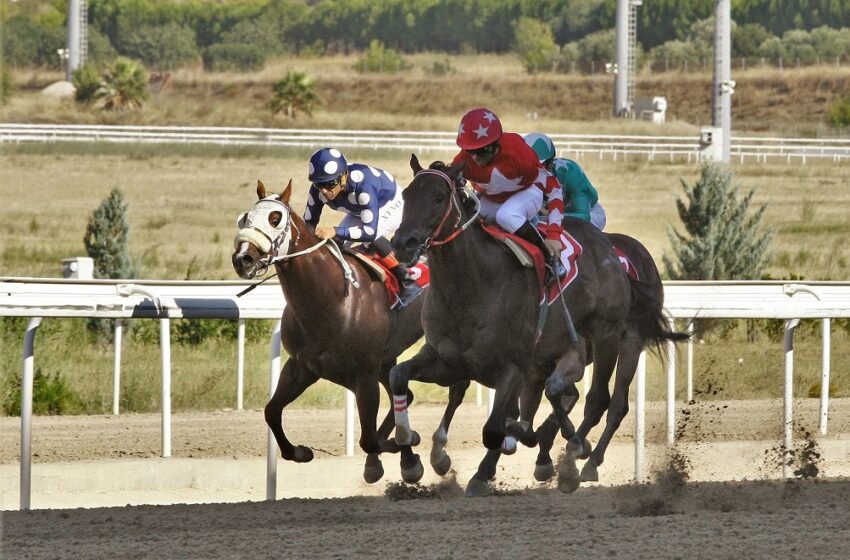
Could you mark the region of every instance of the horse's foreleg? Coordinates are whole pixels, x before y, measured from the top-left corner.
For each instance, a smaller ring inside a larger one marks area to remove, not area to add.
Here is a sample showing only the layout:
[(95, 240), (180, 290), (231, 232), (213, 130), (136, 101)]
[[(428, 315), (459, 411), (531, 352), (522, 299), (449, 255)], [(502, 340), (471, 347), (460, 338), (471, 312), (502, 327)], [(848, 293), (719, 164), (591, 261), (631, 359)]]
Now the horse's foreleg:
[(501, 454), (500, 449), (488, 449), (488, 450), (477, 471), (467, 485), (465, 492), (466, 497), (477, 497), (490, 495), (490, 481), (495, 478), (497, 464)]
[(605, 427), (595, 448), (582, 469), (581, 476), (582, 480), (594, 481), (598, 480), (598, 474), (597, 467), (602, 465), (607, 448), (616, 431), (629, 410), (628, 400), (629, 388), (635, 373), (640, 354), (645, 344), (644, 340), (636, 333), (629, 333), (622, 339), (616, 371), (614, 390), (609, 404)]
[(445, 448), (448, 438), (448, 431), (455, 412), (462, 402), (466, 391), (470, 384), (470, 380), (466, 379), (457, 382), (452, 385), (449, 390), (449, 397), (446, 409), (439, 425), (437, 429), (432, 436), (432, 447), (430, 455), (430, 462), (432, 467), (437, 474), (441, 476), (445, 475), (449, 470), (451, 466), (451, 457), (445, 452)]
[(424, 371), (439, 369), (446, 369), (436, 352), (431, 346), (426, 343), (413, 358), (394, 366), (389, 372), (389, 382), (392, 394), (392, 402), (395, 424), (395, 440), (399, 447), (401, 454), (401, 472), (403, 480), (410, 483), (418, 482), (424, 474), (424, 469), (419, 458), (418, 454), (413, 453), (411, 446), (414, 442), (414, 436), (415, 432), (411, 429), (408, 412), (409, 381), (416, 378)]
[(282, 425), (282, 414), (284, 407), (303, 393), (305, 389), (317, 381), (318, 377), (308, 372), (291, 358), (284, 365), (276, 388), (272, 397), (265, 407), (264, 412), (265, 420), (276, 440), (284, 459), (299, 462), (308, 462), (313, 459), (313, 453), (311, 449), (305, 446), (294, 446), (285, 435)]
[(359, 442), (361, 448), (367, 455), (366, 464), (364, 470), (364, 480), (370, 484), (378, 481), (383, 477), (384, 471), (379, 456), (380, 450), (376, 425), (380, 394), (379, 386), (372, 377), (364, 378), (360, 377), (355, 388), (355, 394), (361, 429), (361, 436)]
[[(579, 395), (576, 384), (583, 376), (586, 360), (584, 343), (571, 346), (559, 359), (553, 372), (546, 381), (545, 388), (545, 394), (553, 409), (553, 416), (560, 428), (563, 435), (568, 438), (576, 431), (568, 416), (578, 399)], [(577, 455), (568, 453), (563, 457), (559, 470), (559, 487), (562, 491), (571, 492), (578, 488), (579, 482), (579, 473), (575, 460)], [(535, 476), (540, 478), (553, 472), (553, 464), (544, 462), (548, 455), (542, 456), (542, 448), (551, 449), (550, 438), (554, 440), (554, 434), (546, 433), (547, 440), (545, 444), (541, 444), (541, 450), (535, 470)]]
[[(510, 448), (510, 441), (506, 442), (506, 420), (510, 417), (517, 419), (518, 397), (523, 385), (523, 374), (516, 365), (507, 365), (504, 371), (495, 387), (495, 397), (492, 411), (482, 430), (482, 439), (485, 446), (490, 449)], [(521, 436), (521, 431), (517, 431), (509, 435), (515, 439)]]
[(528, 447), (533, 447), (538, 444), (536, 434), (533, 428), (533, 422), (540, 405), (544, 388), (543, 383), (537, 382), (532, 383), (530, 382), (524, 385), (520, 395), (520, 419), (523, 423), (527, 424), (528, 428), (519, 440)]

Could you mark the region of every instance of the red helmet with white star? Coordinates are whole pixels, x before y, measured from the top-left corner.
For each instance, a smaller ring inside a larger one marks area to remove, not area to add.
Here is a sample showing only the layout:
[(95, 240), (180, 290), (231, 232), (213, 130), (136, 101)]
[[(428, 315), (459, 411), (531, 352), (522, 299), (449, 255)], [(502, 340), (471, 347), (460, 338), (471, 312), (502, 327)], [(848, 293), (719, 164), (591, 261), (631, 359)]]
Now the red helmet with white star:
[(502, 134), (502, 127), (499, 119), (493, 112), (485, 108), (476, 108), (466, 113), (461, 120), (459, 128), (456, 142), (459, 147), (464, 150), (475, 150), (491, 144), (499, 140)]

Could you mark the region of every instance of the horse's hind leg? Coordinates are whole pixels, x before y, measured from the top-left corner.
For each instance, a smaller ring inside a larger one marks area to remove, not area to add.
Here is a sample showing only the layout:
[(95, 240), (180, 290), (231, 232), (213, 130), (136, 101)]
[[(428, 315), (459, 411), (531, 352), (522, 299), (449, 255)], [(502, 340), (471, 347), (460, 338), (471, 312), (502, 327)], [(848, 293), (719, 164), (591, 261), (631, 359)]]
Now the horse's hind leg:
[(468, 483), (465, 492), (466, 497), (478, 497), (490, 495), (490, 487), (489, 482), (495, 478), (496, 469), (501, 453), (501, 449), (488, 449), (476, 473)]
[(623, 338), (621, 345), (619, 360), (617, 365), (615, 382), (613, 394), (609, 404), (606, 425), (598, 442), (589, 459), (582, 468), (581, 476), (582, 480), (594, 481), (598, 480), (598, 472), (597, 468), (603, 464), (605, 452), (612, 438), (629, 409), (628, 400), (629, 388), (635, 373), (640, 354), (646, 342), (636, 333), (628, 332)]
[(313, 453), (311, 449), (305, 446), (295, 446), (287, 439), (282, 426), (282, 414), (284, 407), (302, 394), (304, 390), (317, 381), (318, 377), (309, 372), (291, 358), (286, 361), (282, 369), (278, 384), (272, 397), (266, 405), (264, 411), (265, 420), (276, 440), (284, 459), (299, 462), (310, 462), (313, 458)]
[(448, 440), (448, 431), (455, 412), (462, 402), (466, 391), (470, 384), (470, 380), (461, 380), (452, 385), (449, 389), (449, 397), (446, 409), (439, 425), (437, 429), (432, 436), (432, 447), (430, 455), (430, 462), (432, 467), (437, 474), (441, 476), (445, 475), (449, 470), (451, 466), (451, 457), (444, 451)]
[[(568, 417), (568, 413), (574, 406), (579, 396), (576, 384), (583, 376), (586, 360), (584, 344), (579, 344), (570, 347), (558, 361), (554, 371), (546, 381), (545, 390), (546, 397), (550, 402), (558, 425), (562, 431), (568, 433), (574, 431), (574, 427)], [(575, 462), (577, 455), (566, 453), (561, 462), (559, 469), (559, 488), (565, 492), (573, 492), (579, 487), (579, 472)], [(540, 462), (548, 456), (548, 451), (545, 457), (538, 456), (538, 461), (534, 475), (542, 477), (554, 470), (549, 457), (549, 464)], [(541, 445), (541, 451), (546, 445), (551, 449), (551, 440), (545, 444)], [(553, 433), (550, 437), (547, 433), (547, 438), (555, 439)]]

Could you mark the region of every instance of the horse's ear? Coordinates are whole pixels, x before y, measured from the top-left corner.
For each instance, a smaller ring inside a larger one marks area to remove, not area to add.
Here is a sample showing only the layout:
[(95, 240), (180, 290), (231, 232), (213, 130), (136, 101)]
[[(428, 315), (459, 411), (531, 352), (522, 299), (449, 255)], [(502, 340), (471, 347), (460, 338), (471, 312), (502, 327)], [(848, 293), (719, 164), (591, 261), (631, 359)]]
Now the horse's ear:
[(415, 154), (411, 154), (410, 166), (414, 173), (414, 175), (418, 173), (423, 169), (419, 161), (417, 156)]
[(261, 179), (260, 181), (258, 178), (257, 187), (257, 191), (258, 199), (261, 200), (265, 198), (266, 196), (266, 188), (264, 184)]
[(280, 199), (283, 203), (288, 205), (290, 200), (292, 188), (292, 179), (290, 179), (286, 187), (280, 195)]
[(466, 164), (466, 160), (461, 160), (461, 161), (451, 166), (446, 169), (446, 174), (450, 177), (457, 182), (460, 180), (462, 171)]

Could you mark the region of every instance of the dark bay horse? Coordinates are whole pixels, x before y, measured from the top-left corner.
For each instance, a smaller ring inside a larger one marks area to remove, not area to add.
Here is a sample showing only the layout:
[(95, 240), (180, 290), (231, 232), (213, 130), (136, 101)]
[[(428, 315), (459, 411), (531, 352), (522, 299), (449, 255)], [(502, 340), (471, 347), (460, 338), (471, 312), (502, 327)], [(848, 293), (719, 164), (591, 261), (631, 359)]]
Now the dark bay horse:
[[(536, 340), (540, 315), (538, 278), (532, 269), (522, 267), (513, 256), (477, 224), (477, 200), (463, 196), (465, 191), (458, 185), (460, 166), (448, 167), (438, 161), (424, 171), (414, 155), (410, 163), (416, 176), (404, 192), (405, 206), (401, 224), (392, 240), (398, 259), (411, 262), (428, 249), (432, 284), (421, 315), (427, 341), (412, 359), (394, 366), (389, 375), (395, 402), (396, 420), (396, 440), (402, 451), (402, 477), (410, 483), (422, 477), (421, 463), (410, 447), (412, 435), (403, 396), (408, 393), (408, 381), (415, 380), (450, 386), (461, 380), (472, 379), (497, 390), (492, 411), (481, 433), (488, 452), (467, 487), (467, 495), (486, 495), (503, 447), (510, 452), (512, 440), (531, 441), (530, 426), (548, 379), (557, 381), (553, 390), (546, 389), (549, 399), (559, 399), (562, 386), (580, 380), (587, 359), (584, 341), (571, 336), (570, 324), (593, 345), (594, 368), (607, 378), (614, 369), (631, 302), (631, 287), (608, 240), (590, 224), (581, 223), (570, 232), (584, 248), (575, 265), (580, 273), (563, 294), (572, 321), (556, 303), (548, 311), (540, 338)], [(447, 431), (450, 416), (441, 425), (437, 433)], [(516, 405), (522, 393), (522, 406)], [(578, 472), (567, 474), (577, 479)]]
[[(663, 312), (663, 285), (656, 264), (646, 247), (635, 238), (619, 233), (604, 234), (616, 248), (621, 250), (634, 267), (637, 278), (630, 278), (633, 298), (625, 329), (620, 341), (620, 352), (616, 370), (613, 394), (609, 390), (610, 375), (594, 370), (590, 389), (586, 397), (584, 419), (577, 431), (567, 418), (566, 423), (554, 413), (537, 430), (539, 450), (535, 475), (543, 480), (544, 466), (552, 464), (549, 452), (559, 428), (568, 441), (565, 458), (571, 471), (575, 469), (575, 459), (588, 459), (581, 469), (579, 481), (597, 481), (599, 467), (604, 461), (604, 455), (613, 436), (629, 409), (628, 400), (629, 391), (641, 352), (648, 348), (661, 355), (661, 345), (669, 341), (678, 342), (688, 340), (688, 334), (673, 331), (669, 326)], [(607, 415), (605, 428), (592, 452), (586, 439), (591, 429), (597, 425), (606, 411)], [(562, 403), (567, 414), (578, 398), (578, 391), (575, 385), (564, 385)], [(575, 224), (565, 219), (564, 227), (569, 232)], [(577, 486), (578, 481), (571, 481), (573, 486)]]
[[(322, 241), (290, 208), (291, 182), (280, 195), (269, 195), (262, 182), (258, 182), (257, 193), (259, 200), (250, 211), (240, 216), (232, 261), (233, 268), (241, 278), (251, 279), (273, 265), (286, 300), (281, 325), (281, 341), (289, 357), (283, 367), (275, 392), (265, 408), (265, 420), (275, 437), (284, 459), (308, 463), (314, 455), (307, 446), (293, 445), (285, 435), (281, 418), (283, 409), (320, 378), (329, 380), (355, 393), (361, 428), (360, 446), (367, 454), (364, 478), (369, 484), (378, 480), (384, 475), (378, 452), (399, 450), (388, 437), (394, 426), (393, 412), (389, 411), (380, 428), (376, 428), (380, 397), (379, 383), (388, 390), (388, 374), (399, 354), (423, 335), (420, 317), (424, 297), (417, 298), (399, 310), (391, 310), (385, 286), (355, 257), (339, 253), (336, 245)], [(412, 402), (412, 392), (405, 397)]]

